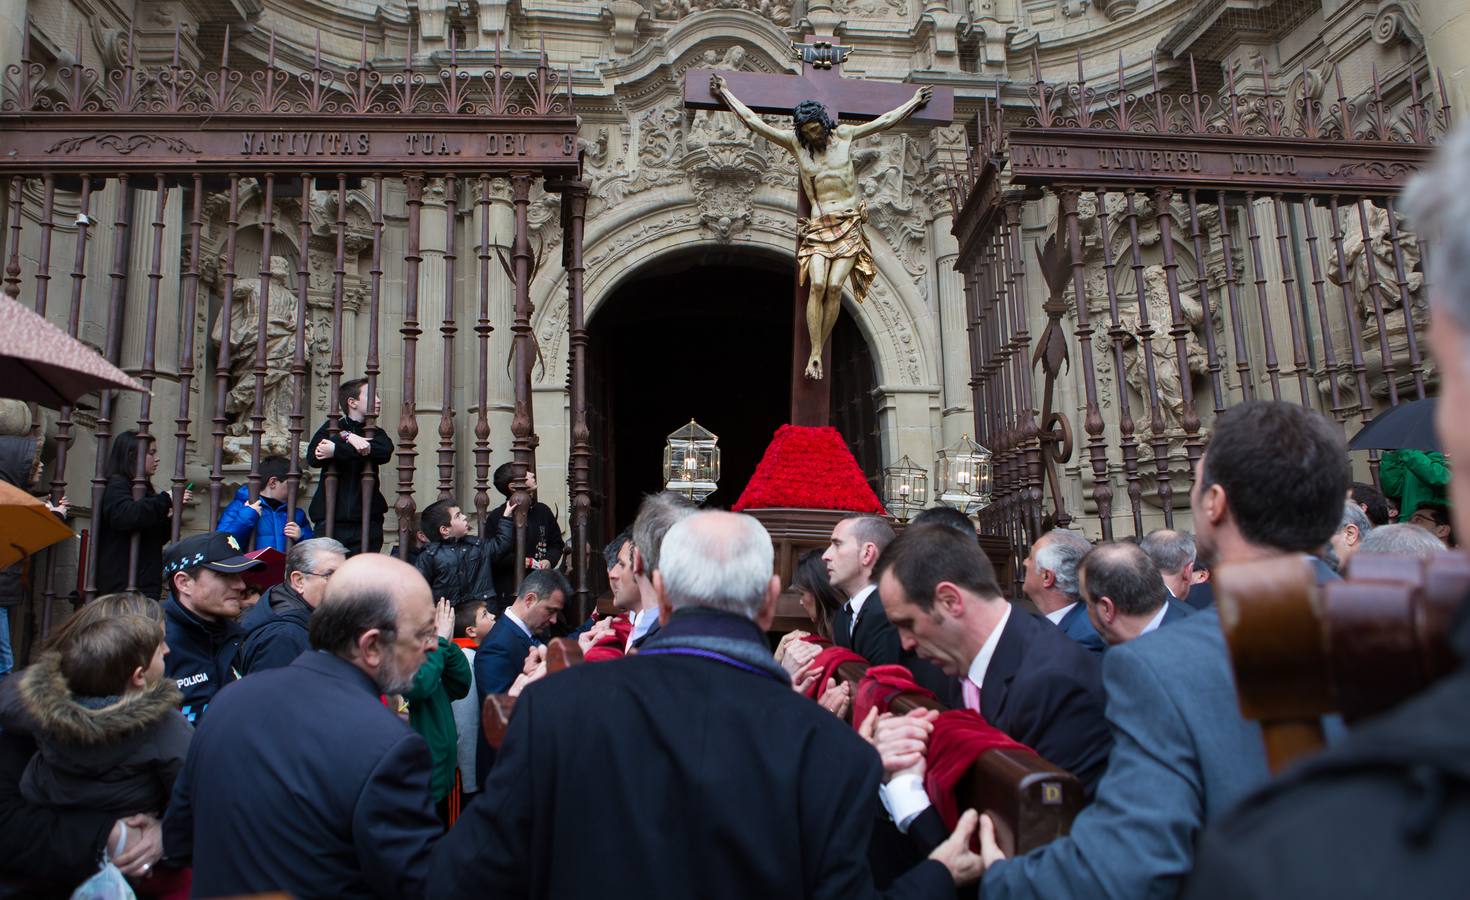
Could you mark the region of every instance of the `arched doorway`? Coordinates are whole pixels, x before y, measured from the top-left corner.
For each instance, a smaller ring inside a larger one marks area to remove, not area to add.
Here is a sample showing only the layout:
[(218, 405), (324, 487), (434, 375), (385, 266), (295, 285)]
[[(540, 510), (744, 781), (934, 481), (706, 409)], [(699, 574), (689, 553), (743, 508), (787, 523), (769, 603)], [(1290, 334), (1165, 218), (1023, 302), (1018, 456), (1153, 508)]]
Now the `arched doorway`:
[[(631, 523), (642, 496), (662, 488), (662, 452), (667, 435), (692, 417), (718, 435), (723, 456), (720, 488), (707, 502), (724, 508), (734, 503), (752, 475), (775, 430), (789, 419), (794, 264), (774, 256), (722, 250), (678, 255), (649, 264), (597, 305), (589, 322), (588, 392), (593, 461), (594, 521), (603, 540)], [(856, 322), (845, 310), (833, 334), (833, 367), (842, 371), (833, 381), (833, 419), (871, 480), (881, 471), (875, 402), (876, 366)]]

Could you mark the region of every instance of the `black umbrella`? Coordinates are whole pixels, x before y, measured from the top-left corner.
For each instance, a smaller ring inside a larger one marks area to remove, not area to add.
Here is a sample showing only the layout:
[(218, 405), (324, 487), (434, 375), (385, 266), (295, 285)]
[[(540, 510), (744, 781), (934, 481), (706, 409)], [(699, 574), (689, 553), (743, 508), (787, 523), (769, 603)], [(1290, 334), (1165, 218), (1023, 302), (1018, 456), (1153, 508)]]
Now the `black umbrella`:
[(1366, 424), (1349, 443), (1349, 449), (1413, 449), (1425, 451), (1441, 451), (1441, 445), (1435, 430), (1435, 414), (1438, 398), (1430, 398), (1399, 404), (1388, 409)]

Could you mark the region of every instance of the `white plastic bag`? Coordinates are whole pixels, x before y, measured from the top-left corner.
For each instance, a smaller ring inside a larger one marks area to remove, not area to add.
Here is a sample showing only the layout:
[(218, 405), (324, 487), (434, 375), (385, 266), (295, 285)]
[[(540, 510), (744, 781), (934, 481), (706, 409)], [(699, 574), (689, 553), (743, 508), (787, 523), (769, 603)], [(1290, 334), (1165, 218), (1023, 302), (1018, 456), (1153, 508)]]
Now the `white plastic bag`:
[(104, 852), (104, 860), (101, 868), (73, 891), (70, 900), (136, 900), (136, 895), (120, 869), (111, 862), (112, 857), (122, 854), (127, 842), (127, 829), (123, 827), (117, 848), (111, 848), (112, 853)]

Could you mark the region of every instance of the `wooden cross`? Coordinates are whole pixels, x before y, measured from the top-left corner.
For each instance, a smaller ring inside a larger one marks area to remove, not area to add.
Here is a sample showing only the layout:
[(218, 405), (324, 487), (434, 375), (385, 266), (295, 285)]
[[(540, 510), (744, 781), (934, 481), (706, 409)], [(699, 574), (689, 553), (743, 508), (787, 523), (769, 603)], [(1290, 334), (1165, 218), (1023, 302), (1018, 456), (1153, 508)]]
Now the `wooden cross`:
[[(808, 99), (820, 100), (833, 120), (872, 120), (910, 99), (917, 85), (842, 78), (841, 66), (851, 49), (837, 44), (834, 36), (807, 36), (804, 44), (792, 44), (793, 56), (803, 62), (800, 76), (697, 69), (686, 72), (683, 101), (688, 109), (724, 110), (728, 107), (710, 93), (711, 74), (721, 74), (734, 95), (757, 113), (790, 115), (797, 104)], [(830, 341), (823, 354), (824, 378), (815, 382), (802, 375), (811, 348), (805, 325), (806, 288), (794, 284), (794, 333), (791, 379), (791, 424), (821, 427), (830, 424), (830, 387), (831, 379)], [(949, 88), (935, 87), (930, 101), (906, 120), (912, 124), (931, 127), (949, 124), (953, 118), (953, 93)], [(798, 218), (810, 216), (810, 203), (798, 180)]]

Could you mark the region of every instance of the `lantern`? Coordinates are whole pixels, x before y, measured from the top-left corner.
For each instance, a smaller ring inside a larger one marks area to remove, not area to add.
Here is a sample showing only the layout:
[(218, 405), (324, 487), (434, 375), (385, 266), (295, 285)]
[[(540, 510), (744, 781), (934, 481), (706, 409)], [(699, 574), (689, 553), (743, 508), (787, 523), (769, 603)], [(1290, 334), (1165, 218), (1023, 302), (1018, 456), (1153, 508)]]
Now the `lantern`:
[(684, 494), (697, 503), (716, 490), (720, 474), (720, 451), (717, 446), (717, 436), (700, 425), (692, 417), (690, 422), (667, 436), (663, 460), (663, 474), (666, 490)]
[(992, 453), (963, 434), (957, 443), (940, 451), (935, 466), (939, 501), (967, 515), (972, 514), (990, 504), (992, 485)]
[(928, 474), (923, 468), (916, 466), (906, 454), (894, 464), (884, 469), (884, 494), (885, 504), (890, 514), (905, 522), (915, 513), (925, 507), (928, 501)]

